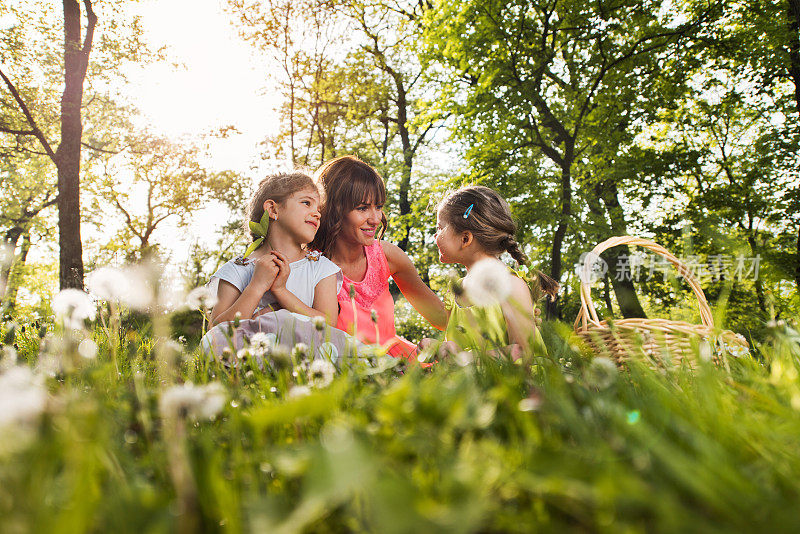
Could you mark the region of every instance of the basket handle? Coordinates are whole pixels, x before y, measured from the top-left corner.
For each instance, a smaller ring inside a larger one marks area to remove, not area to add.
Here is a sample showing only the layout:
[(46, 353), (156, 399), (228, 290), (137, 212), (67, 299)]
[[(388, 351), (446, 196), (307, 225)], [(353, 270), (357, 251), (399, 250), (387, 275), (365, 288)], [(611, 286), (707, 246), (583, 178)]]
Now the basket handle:
[(594, 259), (599, 257), (601, 253), (610, 248), (620, 245), (636, 245), (650, 250), (662, 256), (672, 264), (688, 283), (697, 297), (702, 324), (713, 329), (714, 325), (713, 316), (705, 296), (697, 280), (691, 273), (688, 267), (663, 247), (646, 239), (629, 236), (619, 236), (610, 238), (597, 245), (586, 257), (581, 273), (581, 285), (580, 289), (581, 307), (574, 326), (576, 330), (587, 332), (589, 322), (598, 327), (600, 320), (591, 298), (589, 281), (591, 268), (594, 263)]

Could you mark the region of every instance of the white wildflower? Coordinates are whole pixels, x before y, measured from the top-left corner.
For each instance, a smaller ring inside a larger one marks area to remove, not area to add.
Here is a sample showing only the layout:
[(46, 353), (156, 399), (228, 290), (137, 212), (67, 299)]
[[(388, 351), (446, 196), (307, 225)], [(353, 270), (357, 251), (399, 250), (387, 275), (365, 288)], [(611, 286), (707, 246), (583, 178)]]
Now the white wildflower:
[(319, 350), (320, 354), (330, 362), (334, 362), (338, 361), (339, 353), (338, 348), (333, 343), (329, 342), (325, 342), (320, 345)]
[(511, 275), (507, 267), (499, 260), (490, 258), (479, 261), (473, 265), (463, 282), (463, 286), (471, 303), (480, 306), (487, 306), (503, 302), (507, 299), (511, 291)]
[(85, 337), (78, 345), (78, 354), (85, 359), (93, 359), (97, 357), (98, 351), (98, 347), (96, 343), (91, 339)]
[(304, 385), (295, 385), (288, 391), (287, 398), (294, 399), (304, 397), (310, 395), (311, 391), (309, 387)]
[(217, 295), (206, 286), (201, 286), (195, 288), (189, 292), (186, 298), (186, 303), (190, 309), (212, 309), (217, 302)]
[(101, 299), (108, 301), (116, 301), (121, 300), (124, 296), (130, 283), (124, 272), (120, 269), (112, 267), (102, 267), (91, 272), (87, 278), (87, 288), (90, 293)]
[(238, 360), (243, 361), (248, 360), (251, 356), (251, 354), (249, 350), (245, 348), (241, 348), (243, 349), (238, 350), (236, 355)]
[(469, 351), (459, 351), (454, 357), (455, 362), (460, 366), (464, 367), (470, 364), (474, 361), (474, 355)]
[(214, 382), (201, 386), (196, 386), (189, 381), (184, 384), (173, 386), (165, 391), (162, 395), (159, 404), (160, 411), (163, 417), (185, 417), (192, 420), (211, 419), (219, 413), (225, 404), (227, 395), (224, 388), (221, 384)]
[(616, 380), (618, 376), (618, 371), (614, 362), (608, 358), (602, 357), (595, 357), (592, 361), (587, 372), (587, 381), (596, 388), (601, 390), (610, 387)]
[(295, 359), (299, 359), (301, 360), (305, 359), (308, 355), (309, 351), (309, 347), (304, 343), (297, 343), (292, 350), (292, 354)]
[(311, 385), (317, 388), (323, 388), (328, 386), (333, 380), (335, 368), (329, 361), (323, 359), (313, 360), (308, 369), (308, 380)]
[(257, 356), (262, 356), (266, 355), (274, 344), (277, 336), (273, 333), (257, 332), (251, 336), (249, 340), (251, 352)]
[(323, 331), (327, 325), (325, 318), (321, 316), (315, 316), (313, 317), (312, 317), (311, 321), (314, 327), (317, 331)]
[(47, 393), (42, 376), (34, 374), (27, 366), (15, 366), (8, 369), (0, 375), (0, 428), (13, 424), (23, 424), (35, 421), (44, 410), (47, 402)]
[(749, 349), (745, 346), (737, 345), (733, 345), (723, 344), (723, 347), (726, 352), (732, 356), (739, 358), (749, 355)]
[(36, 372), (43, 376), (55, 377), (64, 372), (64, 365), (60, 356), (54, 354), (43, 352), (39, 356), (36, 366)]
[(2, 345), (0, 348), (0, 372), (8, 368), (13, 367), (16, 363), (18, 358), (18, 354), (16, 349), (11, 345)]
[(128, 281), (124, 290), (120, 295), (120, 300), (130, 308), (141, 311), (147, 311), (154, 300), (154, 293), (151, 278), (150, 269), (144, 266), (138, 266), (125, 269), (125, 275)]
[(83, 328), (85, 319), (94, 320), (96, 313), (96, 307), (90, 296), (86, 293), (77, 289), (66, 289), (59, 292), (52, 300), (51, 306), (56, 316), (67, 328), (79, 329)]

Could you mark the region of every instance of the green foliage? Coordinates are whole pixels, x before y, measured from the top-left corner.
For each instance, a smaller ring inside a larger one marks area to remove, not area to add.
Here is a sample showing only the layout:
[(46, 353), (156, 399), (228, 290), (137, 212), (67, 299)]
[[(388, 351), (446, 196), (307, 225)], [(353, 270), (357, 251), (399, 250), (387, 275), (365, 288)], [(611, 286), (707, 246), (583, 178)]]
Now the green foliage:
[[(28, 408), (39, 391), (47, 391), (40, 412), (20, 412), (16, 399), (0, 398), (7, 417), (33, 413), (5, 424), (0, 443), (0, 506), (6, 527), (24, 531), (60, 528), (166, 531), (193, 524), (196, 530), (338, 531), (447, 532), (605, 530), (692, 531), (795, 530), (799, 522), (792, 506), (800, 496), (800, 449), (795, 438), (800, 429), (800, 334), (782, 322), (769, 325), (765, 343), (719, 367), (698, 358), (695, 364), (658, 368), (632, 359), (623, 368), (591, 354), (564, 323), (545, 323), (542, 332), (550, 353), (526, 366), (476, 353), (474, 362), (446, 357), (430, 368), (392, 366), (399, 361), (383, 357), (359, 361), (344, 357), (332, 382), (300, 392), (313, 382), (301, 352), (283, 356), (268, 351), (263, 367), (254, 357), (257, 347), (225, 364), (158, 340), (159, 317), (152, 316), (152, 327), (125, 321), (119, 332), (98, 326), (90, 332), (15, 327), (13, 335), (21, 361), (14, 366), (7, 344), (3, 349), (1, 381), (20, 366), (33, 367), (46, 378), (29, 386)], [(100, 347), (95, 359), (86, 359), (79, 347), (87, 338)], [(55, 355), (60, 363), (49, 376), (44, 364)]]

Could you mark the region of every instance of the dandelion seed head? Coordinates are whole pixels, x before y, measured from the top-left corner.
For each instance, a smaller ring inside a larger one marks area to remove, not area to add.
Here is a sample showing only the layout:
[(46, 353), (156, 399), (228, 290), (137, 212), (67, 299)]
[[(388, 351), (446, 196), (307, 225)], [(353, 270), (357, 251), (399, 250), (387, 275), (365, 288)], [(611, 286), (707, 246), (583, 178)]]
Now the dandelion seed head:
[(54, 297), (51, 303), (52, 309), (58, 320), (62, 322), (66, 328), (76, 329), (83, 329), (85, 319), (92, 320), (96, 317), (96, 307), (94, 302), (88, 294), (81, 290), (69, 288), (61, 291)]
[(93, 271), (88, 275), (86, 285), (90, 293), (103, 300), (110, 301), (116, 301), (123, 300), (128, 292), (130, 281), (124, 272), (120, 269), (113, 267), (102, 267)]
[(323, 331), (325, 328), (327, 323), (326, 322), (325, 318), (321, 316), (316, 316), (311, 319), (311, 321), (314, 327), (317, 331)]
[(290, 352), (285, 346), (277, 345), (272, 349), (271, 354), (273, 363), (277, 369), (284, 369), (289, 368), (292, 364)]
[(615, 363), (608, 358), (602, 357), (595, 357), (592, 361), (587, 371), (586, 378), (587, 382), (598, 389), (602, 390), (607, 388), (614, 384), (618, 376), (618, 371)]
[(186, 297), (186, 304), (191, 309), (198, 309), (205, 310), (213, 308), (217, 301), (217, 295), (206, 286), (199, 286), (190, 291)]
[(78, 345), (77, 350), (79, 355), (83, 358), (88, 360), (95, 359), (98, 353), (98, 346), (93, 340), (89, 338), (84, 338)]
[(173, 386), (165, 391), (160, 398), (159, 407), (162, 416), (166, 418), (180, 418), (185, 417), (191, 420), (208, 420), (216, 417), (225, 405), (227, 395), (223, 386), (219, 382), (214, 382), (200, 386), (195, 386), (191, 381), (180, 385)]
[(308, 370), (308, 380), (311, 385), (316, 388), (325, 388), (332, 382), (335, 372), (335, 367), (329, 361), (322, 359), (317, 359), (310, 363)]
[(488, 306), (504, 302), (508, 297), (511, 291), (511, 275), (505, 265), (498, 260), (489, 258), (481, 260), (474, 264), (463, 281), (464, 290), (471, 303), (480, 306)]
[(295, 385), (288, 391), (287, 398), (292, 399), (300, 398), (307, 396), (311, 394), (311, 390), (308, 386), (302, 385)]
[(305, 359), (308, 355), (309, 351), (309, 347), (304, 343), (298, 343), (292, 348), (292, 353), (295, 359)]
[(36, 421), (46, 407), (47, 401), (47, 393), (42, 376), (34, 373), (29, 367), (21, 365), (17, 365), (4, 370), (0, 376), (0, 428), (15, 425), (25, 425)]
[(263, 357), (268, 354), (275, 342), (276, 338), (274, 333), (257, 332), (251, 336), (249, 340), (251, 352), (255, 355)]

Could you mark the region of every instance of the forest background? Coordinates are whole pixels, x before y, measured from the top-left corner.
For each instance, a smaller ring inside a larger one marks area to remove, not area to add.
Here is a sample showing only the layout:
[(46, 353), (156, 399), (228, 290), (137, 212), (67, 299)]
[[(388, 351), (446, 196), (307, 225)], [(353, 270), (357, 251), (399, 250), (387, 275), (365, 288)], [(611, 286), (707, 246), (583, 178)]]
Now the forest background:
[[(427, 284), (441, 291), (449, 267), (439, 264), (434, 244), (435, 204), (445, 191), (468, 182), (494, 187), (510, 202), (532, 264), (564, 283), (561, 296), (548, 310), (550, 316), (572, 322), (580, 304), (575, 266), (594, 244), (616, 234), (650, 237), (693, 266), (710, 301), (726, 311), (726, 326), (759, 339), (767, 318), (797, 316), (800, 279), (800, 184), (796, 176), (800, 98), (800, 7), (797, 1), (468, 1), (451, 3), (375, 1), (226, 1), (221, 23), (233, 28), (263, 65), (262, 83), (249, 91), (269, 91), (277, 107), (262, 120), (276, 122), (276, 131), (234, 158), (254, 162), (250, 169), (220, 167), (218, 155), (239, 135), (237, 123), (185, 137), (159, 130), (122, 90), (137, 65), (171, 65), (170, 51), (146, 40), (137, 11), (116, 3), (64, 0), (62, 12), (43, 2), (24, 0), (0, 5), (0, 187), (4, 314), (29, 320), (50, 315), (49, 298), (61, 287), (83, 287), (85, 276), (98, 267), (161, 258), (186, 290), (203, 284), (219, 265), (245, 250), (242, 215), (252, 184), (270, 170), (295, 166), (313, 169), (336, 155), (355, 154), (378, 168), (388, 183), (389, 239), (409, 253)], [(601, 315), (695, 318), (694, 297), (649, 258), (620, 247), (603, 255), (608, 268), (594, 290)], [(400, 301), (398, 315), (407, 336), (422, 334), (421, 320)], [(193, 32), (190, 12), (174, 23), (176, 32)], [(214, 113), (214, 102), (207, 102), (194, 113)], [(190, 246), (174, 248), (178, 236)]]

